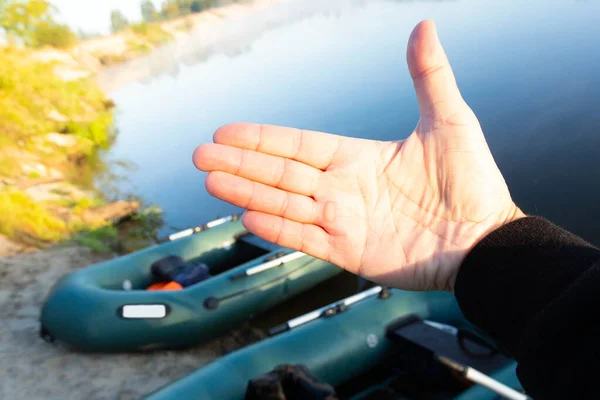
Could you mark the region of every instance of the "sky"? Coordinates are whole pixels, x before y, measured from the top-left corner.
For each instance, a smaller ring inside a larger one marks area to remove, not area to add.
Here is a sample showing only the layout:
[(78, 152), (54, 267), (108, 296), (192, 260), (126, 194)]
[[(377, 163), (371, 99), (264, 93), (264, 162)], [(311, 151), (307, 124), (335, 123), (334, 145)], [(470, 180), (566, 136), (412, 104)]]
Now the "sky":
[[(61, 20), (69, 25), (75, 30), (81, 29), (89, 33), (100, 33), (105, 34), (109, 32), (110, 22), (110, 12), (115, 9), (119, 10), (130, 20), (140, 20), (140, 0), (96, 0), (92, 1), (88, 0), (51, 0), (51, 3), (58, 7)], [(162, 1), (159, 0), (152, 1), (158, 6)]]

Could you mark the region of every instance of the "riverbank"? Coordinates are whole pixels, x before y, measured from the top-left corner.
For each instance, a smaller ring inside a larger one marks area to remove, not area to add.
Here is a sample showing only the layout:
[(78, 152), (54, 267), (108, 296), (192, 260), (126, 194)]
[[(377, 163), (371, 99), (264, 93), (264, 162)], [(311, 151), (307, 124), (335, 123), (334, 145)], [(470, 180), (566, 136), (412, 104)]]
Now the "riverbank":
[[(69, 50), (47, 49), (38, 50), (2, 48), (0, 74), (3, 78), (3, 91), (7, 94), (0, 99), (0, 127), (6, 133), (0, 139), (0, 207), (4, 211), (0, 217), (0, 257), (8, 256), (71, 241), (100, 250), (125, 248), (130, 251), (152, 243), (152, 234), (157, 231), (160, 216), (156, 208), (139, 213), (140, 202), (105, 197), (105, 191), (95, 189), (97, 177), (111, 169), (101, 162), (102, 153), (109, 149), (117, 134), (113, 126), (114, 104), (99, 87), (96, 76), (106, 66), (136, 58), (170, 41), (175, 42), (199, 29), (211, 29), (225, 20), (254, 12), (284, 0), (257, 0), (252, 2), (237, 3), (171, 20), (147, 24), (139, 24), (117, 34), (81, 42)], [(114, 229), (115, 224), (131, 220), (132, 215), (147, 230), (133, 229)], [(118, 241), (123, 231), (138, 236), (124, 245)]]
[[(178, 378), (227, 353), (264, 338), (266, 332), (250, 324), (187, 350), (129, 354), (85, 354), (76, 352), (58, 343), (48, 344), (39, 337), (39, 313), (44, 300), (51, 288), (64, 274), (117, 256), (116, 250), (130, 251), (147, 245), (161, 215), (154, 210), (139, 213), (140, 202), (107, 199), (91, 185), (89, 179), (106, 167), (99, 162), (102, 152), (109, 150), (116, 133), (92, 123), (100, 115), (109, 115), (112, 123), (113, 105), (105, 92), (100, 92), (94, 75), (106, 67), (99, 58), (117, 49), (116, 54), (128, 54), (123, 59), (140, 56), (113, 45), (127, 43), (128, 32), (85, 42), (68, 51), (50, 49), (23, 53), (18, 57), (33, 75), (19, 75), (12, 81), (21, 89), (26, 89), (28, 84), (48, 82), (68, 97), (55, 98), (55, 91), (41, 90), (36, 100), (52, 99), (35, 111), (36, 131), (29, 126), (15, 125), (14, 134), (0, 136), (0, 161), (7, 165), (0, 176), (0, 225), (5, 227), (0, 236), (0, 375), (5, 378), (0, 389), (0, 398), (41, 398), (136, 399)], [(205, 27), (279, 1), (260, 0), (250, 4), (238, 4), (194, 15), (194, 24)], [(176, 27), (181, 21), (164, 22), (175, 40), (190, 32)], [(87, 101), (89, 93), (97, 97), (98, 102)], [(0, 73), (0, 84), (6, 82)], [(18, 104), (14, 109), (23, 110)]]
[(38, 53), (30, 49), (10, 46), (0, 49), (0, 132), (0, 224), (2, 241), (12, 252), (19, 251), (16, 243), (20, 243), (25, 249), (44, 248), (57, 243), (79, 238), (90, 243), (94, 236), (116, 234), (112, 225), (134, 215), (139, 210), (139, 202), (107, 198), (95, 185), (97, 177), (108, 169), (101, 159), (102, 154), (110, 148), (116, 136), (113, 120), (114, 103), (99, 89), (94, 79), (90, 77), (63, 78), (55, 71), (65, 64), (40, 59)]
[(247, 0), (205, 10), (170, 20), (135, 24), (121, 32), (105, 36), (82, 41), (69, 50), (46, 49), (37, 51), (36, 57), (45, 61), (56, 61), (61, 64), (55, 70), (58, 75), (67, 80), (93, 76), (105, 68), (139, 58), (168, 43), (177, 41), (193, 34), (195, 30), (201, 29), (209, 31), (226, 20), (235, 18), (264, 9), (279, 3), (283, 3), (289, 0)]

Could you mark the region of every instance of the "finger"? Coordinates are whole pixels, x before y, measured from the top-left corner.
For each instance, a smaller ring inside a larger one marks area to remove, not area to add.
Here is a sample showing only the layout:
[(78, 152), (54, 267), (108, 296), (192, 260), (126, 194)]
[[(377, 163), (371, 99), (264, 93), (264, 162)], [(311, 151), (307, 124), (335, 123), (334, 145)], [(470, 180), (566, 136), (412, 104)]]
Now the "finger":
[(266, 240), (288, 248), (294, 249), (324, 260), (329, 261), (329, 255), (330, 251), (329, 246), (330, 241), (327, 232), (320, 227), (315, 225), (297, 222), (282, 217), (255, 211), (247, 211), (241, 220), (248, 231)]
[(328, 167), (345, 141), (357, 140), (336, 135), (276, 126), (245, 123), (228, 124), (220, 128), (215, 132), (213, 140), (217, 143), (255, 151), (295, 160), (320, 169), (324, 169)]
[(207, 176), (205, 185), (210, 194), (239, 207), (276, 215), (299, 222), (310, 223), (316, 223), (322, 219), (323, 207), (310, 197), (284, 191), (234, 175), (216, 170)]
[(455, 78), (446, 55), (438, 37), (434, 21), (422, 21), (412, 30), (407, 49), (407, 59), (409, 70), (413, 80), (421, 115), (434, 117), (440, 119), (453, 117), (464, 108), (465, 104), (457, 86)]
[(261, 153), (250, 150), (227, 146), (219, 144), (204, 144), (197, 148), (193, 156), (194, 164), (201, 170), (209, 172), (214, 171), (222, 171), (284, 190), (312, 197), (317, 189), (321, 171), (315, 168), (293, 160)]

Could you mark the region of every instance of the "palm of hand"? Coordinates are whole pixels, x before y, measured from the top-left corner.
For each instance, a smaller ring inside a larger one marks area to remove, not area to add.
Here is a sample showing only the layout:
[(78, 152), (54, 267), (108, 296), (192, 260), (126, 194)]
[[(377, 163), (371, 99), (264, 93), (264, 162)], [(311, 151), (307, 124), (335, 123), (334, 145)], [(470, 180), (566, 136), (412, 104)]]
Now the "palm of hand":
[(194, 156), (195, 163), (202, 170), (211, 171), (205, 184), (212, 195), (249, 210), (243, 220), (245, 226), (252, 232), (266, 239), (335, 263), (352, 272), (385, 285), (416, 290), (452, 290), (459, 265), (469, 250), (487, 233), (520, 215), (492, 158), (476, 118), (458, 93), (449, 67), (430, 23), (422, 23), (414, 30), (409, 47), (409, 67), (413, 76), (422, 117), (414, 132), (405, 140), (397, 142), (380, 142), (284, 128), (246, 124), (228, 125), (215, 133), (215, 144), (199, 146)]
[(364, 277), (387, 285), (418, 290), (441, 289), (452, 290), (456, 270), (465, 255), (479, 239), (511, 218), (515, 212), (508, 190), (483, 140), (472, 140), (478, 136), (483, 139), (475, 117), (466, 112), (466, 120), (458, 125), (424, 120), (406, 140), (398, 142), (383, 142), (349, 139), (341, 145), (338, 154), (323, 174), (322, 185), (315, 194), (317, 202), (335, 204), (335, 218), (324, 221), (323, 226), (330, 236), (326, 258)]

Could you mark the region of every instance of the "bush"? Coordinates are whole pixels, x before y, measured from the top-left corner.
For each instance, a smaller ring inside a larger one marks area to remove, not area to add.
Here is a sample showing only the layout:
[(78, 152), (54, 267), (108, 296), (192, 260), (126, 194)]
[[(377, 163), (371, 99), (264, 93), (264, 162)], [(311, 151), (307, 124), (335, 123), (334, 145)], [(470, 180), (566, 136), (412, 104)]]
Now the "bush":
[(172, 38), (170, 34), (162, 29), (159, 25), (154, 23), (141, 22), (136, 24), (132, 24), (130, 28), (132, 32), (153, 44), (158, 45), (164, 43), (168, 41)]
[(202, 2), (199, 0), (195, 0), (191, 2), (190, 8), (191, 12), (196, 13), (202, 11), (203, 7), (202, 6)]
[(9, 43), (19, 41), (27, 46), (36, 47), (50, 46), (64, 48), (71, 46), (76, 43), (76, 35), (65, 25), (60, 24), (55, 21), (56, 8), (52, 6), (48, 0), (0, 0), (0, 26), (3, 30)]
[(112, 248), (113, 243), (117, 240), (118, 234), (117, 228), (110, 226), (104, 226), (93, 229), (85, 229), (78, 232), (73, 236), (73, 240), (77, 243), (93, 250), (105, 252), (114, 250)]
[(141, 35), (147, 35), (150, 29), (149, 26), (150, 25), (146, 22), (138, 22), (140, 23), (132, 24), (130, 27), (134, 33)]
[[(32, 58), (27, 50), (21, 50), (8, 47), (0, 49), (0, 143), (0, 176), (20, 176), (20, 154), (28, 149), (37, 152), (36, 137), (52, 132), (72, 133), (80, 138), (77, 142), (77, 146), (68, 149), (68, 154), (81, 153), (91, 156), (101, 148), (108, 148), (112, 142), (116, 133), (113, 127), (113, 117), (110, 104), (93, 79), (85, 79), (65, 81), (54, 75), (54, 63), (43, 63)], [(49, 118), (49, 110), (54, 110), (66, 117), (68, 121), (62, 122)], [(62, 166), (62, 152), (55, 152), (46, 156)], [(79, 171), (83, 165), (79, 164), (71, 169)]]
[(111, 27), (111, 32), (115, 33), (125, 29), (129, 24), (129, 22), (121, 12), (117, 10), (113, 10), (110, 15)]
[(33, 33), (33, 45), (36, 47), (52, 46), (58, 48), (69, 48), (77, 43), (77, 36), (65, 25), (45, 23), (39, 25)]
[(0, 191), (0, 209), (2, 213), (0, 216), (0, 233), (15, 238), (30, 239), (49, 242), (53, 242), (61, 240), (65, 238), (67, 233), (67, 228), (64, 222), (54, 216), (44, 207), (34, 201), (24, 193), (16, 190), (9, 190), (5, 189)]
[(217, 6), (217, 1), (215, 0), (193, 0), (191, 3), (191, 11), (193, 12), (197, 12)]

